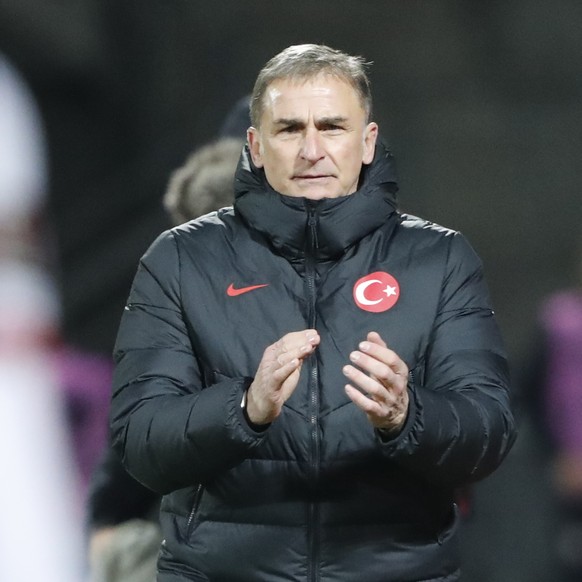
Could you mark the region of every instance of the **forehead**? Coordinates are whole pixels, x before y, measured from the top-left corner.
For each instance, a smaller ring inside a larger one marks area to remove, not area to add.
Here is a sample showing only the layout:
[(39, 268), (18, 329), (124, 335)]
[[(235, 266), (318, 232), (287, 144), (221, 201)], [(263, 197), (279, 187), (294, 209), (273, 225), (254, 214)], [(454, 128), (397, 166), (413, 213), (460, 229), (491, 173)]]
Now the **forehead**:
[(301, 118), (308, 114), (354, 116), (360, 114), (364, 115), (364, 110), (357, 92), (353, 86), (346, 81), (334, 76), (322, 74), (317, 76), (304, 79), (278, 79), (269, 84), (265, 93), (263, 104), (263, 114), (273, 118), (281, 117), (292, 118)]

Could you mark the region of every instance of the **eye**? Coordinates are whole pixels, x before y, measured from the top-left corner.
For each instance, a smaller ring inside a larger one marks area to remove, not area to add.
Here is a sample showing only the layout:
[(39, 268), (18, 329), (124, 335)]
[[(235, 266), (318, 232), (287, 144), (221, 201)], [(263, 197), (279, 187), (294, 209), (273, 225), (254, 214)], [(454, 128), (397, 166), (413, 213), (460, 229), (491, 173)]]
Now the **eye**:
[(324, 132), (331, 133), (338, 133), (344, 130), (343, 126), (335, 124), (327, 124), (322, 128)]
[(301, 128), (297, 125), (291, 125), (283, 127), (280, 131), (281, 133), (285, 133), (290, 134), (298, 132)]

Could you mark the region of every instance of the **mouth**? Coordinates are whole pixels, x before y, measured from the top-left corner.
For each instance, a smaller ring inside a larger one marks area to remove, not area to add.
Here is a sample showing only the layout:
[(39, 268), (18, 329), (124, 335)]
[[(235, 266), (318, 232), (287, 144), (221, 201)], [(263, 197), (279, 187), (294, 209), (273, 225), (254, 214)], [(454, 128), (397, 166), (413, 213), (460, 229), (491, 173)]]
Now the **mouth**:
[(328, 179), (333, 177), (332, 175), (324, 174), (305, 174), (303, 175), (299, 175), (293, 176), (293, 180), (304, 181), (320, 181)]

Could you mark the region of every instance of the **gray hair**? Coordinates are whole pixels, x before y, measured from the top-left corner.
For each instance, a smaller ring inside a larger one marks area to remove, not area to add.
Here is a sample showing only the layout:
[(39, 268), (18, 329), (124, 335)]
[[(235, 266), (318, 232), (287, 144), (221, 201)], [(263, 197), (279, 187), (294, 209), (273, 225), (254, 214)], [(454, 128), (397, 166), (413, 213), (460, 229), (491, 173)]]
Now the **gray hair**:
[(234, 174), (245, 142), (241, 139), (231, 138), (223, 138), (198, 149), (188, 157), (184, 165), (176, 170), (171, 174), (166, 192), (163, 199), (163, 203), (175, 224), (180, 224), (222, 207), (232, 205), (234, 198)]
[(260, 72), (255, 83), (251, 98), (251, 121), (253, 126), (258, 128), (263, 111), (263, 102), (265, 93), (268, 87), (273, 81), (281, 79), (303, 80), (315, 77), (320, 74), (327, 74), (338, 78), (348, 83), (357, 92), (368, 122), (371, 116), (372, 106), (371, 85), (365, 69), (371, 64), (358, 56), (352, 56), (324, 45), (310, 44), (303, 44), (290, 46), (269, 60)]

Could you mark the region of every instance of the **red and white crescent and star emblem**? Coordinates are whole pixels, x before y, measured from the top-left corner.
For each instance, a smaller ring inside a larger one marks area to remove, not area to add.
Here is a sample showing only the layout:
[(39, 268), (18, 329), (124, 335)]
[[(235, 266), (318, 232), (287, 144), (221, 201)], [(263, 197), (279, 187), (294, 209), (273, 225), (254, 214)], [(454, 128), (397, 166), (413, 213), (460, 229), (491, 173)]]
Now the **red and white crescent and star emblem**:
[(391, 275), (385, 272), (379, 271), (367, 275), (359, 279), (355, 284), (353, 288), (353, 297), (357, 306), (363, 310), (375, 313), (383, 312), (392, 308), (398, 300), (400, 295), (400, 289), (398, 281)]

